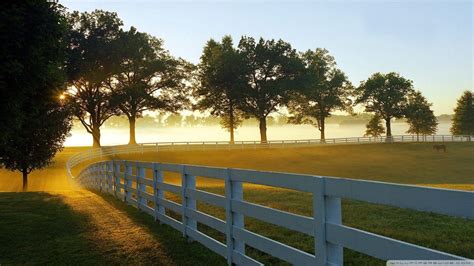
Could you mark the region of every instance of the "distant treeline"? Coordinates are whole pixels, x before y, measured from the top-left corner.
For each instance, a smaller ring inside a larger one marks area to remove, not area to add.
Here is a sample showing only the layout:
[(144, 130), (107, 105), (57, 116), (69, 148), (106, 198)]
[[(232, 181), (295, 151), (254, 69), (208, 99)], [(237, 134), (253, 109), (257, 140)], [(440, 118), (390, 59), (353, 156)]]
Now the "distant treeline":
[[(159, 127), (178, 127), (201, 126), (220, 126), (220, 118), (213, 116), (201, 116), (191, 115), (169, 114), (160, 114), (156, 115), (146, 115), (137, 120), (136, 126), (142, 128), (150, 127), (154, 128)], [(333, 115), (327, 119), (327, 124), (352, 125), (365, 125), (372, 119), (374, 115), (369, 113), (359, 113), (354, 115)], [(107, 128), (128, 128), (129, 126), (128, 118), (125, 116), (113, 116), (105, 122), (104, 126)], [(288, 125), (288, 117), (284, 115), (276, 115), (268, 117), (268, 126), (281, 126)], [(443, 123), (451, 123), (453, 115), (447, 114), (443, 114), (437, 117), (438, 122)], [(255, 119), (247, 119), (243, 121), (243, 126), (254, 126), (258, 125), (259, 121)], [(396, 119), (393, 123), (405, 123), (406, 119)], [(78, 120), (74, 125), (77, 129), (82, 126)]]

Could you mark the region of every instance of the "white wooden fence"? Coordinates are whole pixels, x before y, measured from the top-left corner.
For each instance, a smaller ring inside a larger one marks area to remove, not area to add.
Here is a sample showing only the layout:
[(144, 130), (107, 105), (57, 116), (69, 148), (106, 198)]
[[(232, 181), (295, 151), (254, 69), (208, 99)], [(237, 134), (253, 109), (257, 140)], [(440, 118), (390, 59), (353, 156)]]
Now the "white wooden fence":
[(113, 156), (123, 154), (148, 152), (170, 150), (220, 150), (224, 149), (228, 150), (239, 149), (281, 148), (287, 148), (307, 146), (334, 144), (332, 145), (353, 144), (382, 143), (415, 142), (474, 142), (474, 136), (462, 135), (432, 135), (428, 136), (402, 135), (397, 135), (388, 139), (384, 136), (380, 137), (358, 137), (336, 138), (327, 139), (323, 142), (319, 139), (285, 140), (273, 140), (262, 143), (259, 141), (238, 141), (231, 145), (228, 141), (211, 141), (189, 142), (166, 142), (144, 143), (136, 145), (129, 145), (109, 146), (88, 150), (74, 155), (68, 160), (67, 165), (68, 174), (72, 179), (71, 169), (81, 163), (90, 160), (101, 158), (105, 156)]
[[(463, 260), (464, 258), (397, 240), (343, 225), (341, 221), (341, 198), (352, 199), (367, 202), (442, 214), (474, 220), (474, 192), (460, 191), (339, 178), (256, 171), (198, 166), (130, 161), (105, 161), (92, 164), (83, 170), (77, 178), (78, 182), (87, 188), (96, 189), (115, 195), (128, 203), (153, 216), (158, 221), (181, 231), (183, 235), (198, 242), (227, 259), (228, 264), (247, 265), (260, 265), (262, 264), (244, 253), (247, 245), (290, 263), (298, 265), (343, 265), (343, 247), (358, 251), (383, 260), (407, 259), (414, 260)], [(243, 199), (243, 183), (257, 184), (312, 193), (313, 199), (313, 217), (307, 217), (248, 202)], [(314, 237), (315, 254), (311, 254), (268, 238), (246, 229), (244, 225), (244, 217), (250, 217), (309, 235)], [(196, 188), (196, 176), (223, 180), (225, 184), (225, 196), (211, 193)], [(200, 211), (196, 208), (198, 200), (225, 209), (225, 221)], [(197, 223), (201, 223), (227, 235), (225, 244), (218, 241), (198, 230)], [(178, 173), (182, 176), (181, 186), (165, 183), (163, 177), (163, 171)], [(164, 198), (165, 191), (180, 195), (182, 204)], [(177, 220), (167, 215), (165, 208), (181, 215), (181, 220)]]

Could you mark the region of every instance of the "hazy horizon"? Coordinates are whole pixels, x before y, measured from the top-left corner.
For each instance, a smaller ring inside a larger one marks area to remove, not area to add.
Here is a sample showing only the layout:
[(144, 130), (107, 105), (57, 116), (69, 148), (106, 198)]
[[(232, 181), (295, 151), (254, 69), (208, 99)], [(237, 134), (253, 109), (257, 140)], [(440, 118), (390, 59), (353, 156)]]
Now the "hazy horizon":
[[(218, 124), (208, 125), (163, 126), (147, 127), (137, 123), (136, 132), (137, 143), (164, 142), (191, 142), (214, 141), (229, 141), (229, 132)], [(287, 140), (320, 139), (320, 131), (315, 127), (311, 125), (279, 124), (270, 124), (268, 127), (268, 140)], [(326, 123), (326, 138), (362, 137), (366, 129), (365, 123), (351, 124)], [(129, 138), (129, 127), (120, 127), (104, 126), (101, 130), (101, 144), (106, 146), (113, 145), (121, 145), (128, 144)], [(65, 146), (88, 146), (92, 145), (92, 135), (88, 133), (82, 126), (78, 126), (73, 129), (71, 136), (66, 139)], [(258, 124), (245, 124), (235, 130), (235, 141), (255, 141), (259, 142), (259, 135)], [(392, 131), (394, 135), (407, 135), (408, 125), (406, 122), (401, 121), (392, 123)], [(440, 121), (438, 126), (437, 135), (450, 135), (451, 122), (447, 121)]]

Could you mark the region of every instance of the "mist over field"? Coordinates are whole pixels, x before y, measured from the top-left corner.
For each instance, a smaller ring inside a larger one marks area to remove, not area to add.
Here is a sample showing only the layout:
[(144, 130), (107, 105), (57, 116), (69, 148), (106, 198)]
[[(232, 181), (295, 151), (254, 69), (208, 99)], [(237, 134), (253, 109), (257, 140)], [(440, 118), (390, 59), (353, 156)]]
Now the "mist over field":
[[(209, 118), (169, 116), (158, 121), (153, 116), (146, 116), (137, 120), (137, 143), (158, 142), (182, 142), (205, 141), (228, 141), (229, 137), (228, 131), (220, 126), (218, 119), (210, 117)], [(279, 116), (270, 120), (268, 127), (268, 136), (269, 140), (319, 139), (320, 133), (318, 129), (311, 125), (302, 125), (288, 124), (285, 117)], [(368, 118), (362, 115), (354, 117), (342, 115), (331, 117), (326, 126), (326, 138), (360, 137), (364, 135)], [(103, 145), (116, 145), (127, 144), (129, 140), (129, 130), (126, 118), (114, 117), (102, 128), (103, 140)], [(243, 125), (236, 130), (235, 135), (236, 141), (254, 141), (259, 139), (258, 123), (252, 120), (246, 120)], [(65, 143), (66, 146), (91, 146), (92, 138), (81, 125), (76, 124)], [(439, 125), (437, 135), (448, 135), (451, 124), (449, 115), (438, 116)], [(399, 120), (392, 124), (393, 135), (404, 135), (408, 129), (408, 125), (405, 121)]]

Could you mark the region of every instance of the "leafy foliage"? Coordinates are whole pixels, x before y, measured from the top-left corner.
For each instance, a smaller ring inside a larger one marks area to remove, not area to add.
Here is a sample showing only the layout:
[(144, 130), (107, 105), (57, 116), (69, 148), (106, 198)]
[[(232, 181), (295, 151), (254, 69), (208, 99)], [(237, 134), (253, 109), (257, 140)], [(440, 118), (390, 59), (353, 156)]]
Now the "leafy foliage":
[(183, 60), (174, 59), (162, 46), (162, 41), (147, 34), (139, 32), (133, 27), (128, 31), (121, 33), (115, 46), (118, 59), (117, 65), (107, 83), (112, 93), (112, 105), (117, 106), (121, 113), (128, 117), (130, 124), (130, 144), (136, 144), (135, 135), (135, 122), (137, 118), (141, 117), (144, 111), (151, 110), (157, 110), (175, 112), (183, 108), (188, 104), (188, 100), (186, 96), (186, 80), (188, 73), (190, 73), (191, 66)]
[(337, 68), (335, 60), (326, 49), (319, 48), (314, 51), (309, 50), (301, 55), (304, 63), (306, 67), (306, 71), (303, 79), (305, 83), (302, 90), (293, 94), (288, 105), (289, 111), (292, 115), (289, 122), (297, 124), (310, 124), (316, 126), (321, 133), (321, 140), (325, 140), (325, 119), (330, 116), (334, 110), (342, 110), (351, 112), (351, 108), (352, 102), (350, 98), (352, 91), (352, 86), (345, 74), (341, 70)]
[(86, 12), (82, 13), (74, 12), (68, 15), (68, 22), (70, 27), (69, 34), (69, 53), (67, 63), (67, 72), (69, 81), (73, 88), (69, 93), (68, 102), (72, 109), (74, 114), (80, 121), (85, 128), (93, 137), (93, 142), (95, 147), (100, 146), (100, 127), (108, 118), (117, 113), (117, 109), (111, 100), (111, 92), (107, 85), (107, 81), (112, 75), (115, 67), (118, 63), (118, 59), (116, 53), (111, 53), (118, 44), (117, 40), (121, 33), (122, 21), (118, 18), (116, 13), (97, 10), (90, 13)]
[(212, 39), (208, 41), (204, 49), (197, 75), (198, 81), (194, 94), (198, 101), (195, 108), (202, 111), (208, 110), (213, 115), (221, 118), (221, 123), (222, 127), (228, 129), (230, 133), (230, 142), (234, 143), (234, 130), (243, 122), (243, 112), (241, 111), (242, 101), (242, 91), (245, 85), (245, 66), (243, 58), (233, 46), (232, 40), (230, 36), (225, 36), (220, 44)]
[(382, 124), (381, 117), (377, 114), (372, 117), (372, 118), (368, 123), (366, 126), (366, 131), (364, 135), (365, 136), (378, 137), (385, 133), (385, 130)]
[(57, 4), (44, 1), (2, 2), (0, 8), (2, 23), (0, 36), (9, 40), (1, 40), (1, 50), (2, 64), (0, 77), (2, 117), (1, 121), (2, 131), (0, 139), (0, 164), (7, 169), (21, 171), (23, 175), (23, 188), (26, 189), (28, 174), (35, 169), (42, 168), (50, 164), (55, 154), (62, 149), (63, 143), (71, 127), (71, 121), (68, 109), (63, 106), (58, 97), (64, 87), (64, 78), (63, 65), (65, 53), (64, 39), (66, 30), (62, 7)]
[(372, 112), (379, 115), (386, 122), (387, 136), (391, 137), (391, 125), (390, 120), (393, 118), (402, 118), (405, 114), (406, 107), (408, 103), (408, 96), (413, 90), (412, 81), (404, 78), (397, 73), (391, 72), (387, 74), (377, 73), (374, 74), (365, 81), (361, 82), (360, 86), (356, 89), (357, 95), (356, 104), (365, 104), (365, 112)]
[(452, 122), (451, 133), (457, 135), (474, 135), (474, 101), (473, 92), (469, 91), (465, 91), (463, 95), (458, 100), (457, 105), (454, 111), (455, 113)]
[(259, 120), (260, 133), (262, 142), (267, 142), (266, 127), (266, 117), (271, 113), (276, 111), (278, 107), (283, 106), (288, 102), (288, 93), (302, 87), (299, 78), (304, 70), (304, 66), (295, 49), (292, 48), (290, 44), (281, 40), (265, 40), (261, 37), (257, 43), (252, 37), (242, 37), (238, 46), (239, 53), (243, 56), (246, 66), (246, 86), (244, 91), (242, 109), (246, 115), (253, 117)]
[(428, 102), (424, 96), (418, 91), (409, 94), (408, 103), (406, 111), (406, 116), (409, 127), (407, 133), (419, 135), (431, 135), (436, 133), (438, 123), (436, 118), (431, 108), (432, 104)]

